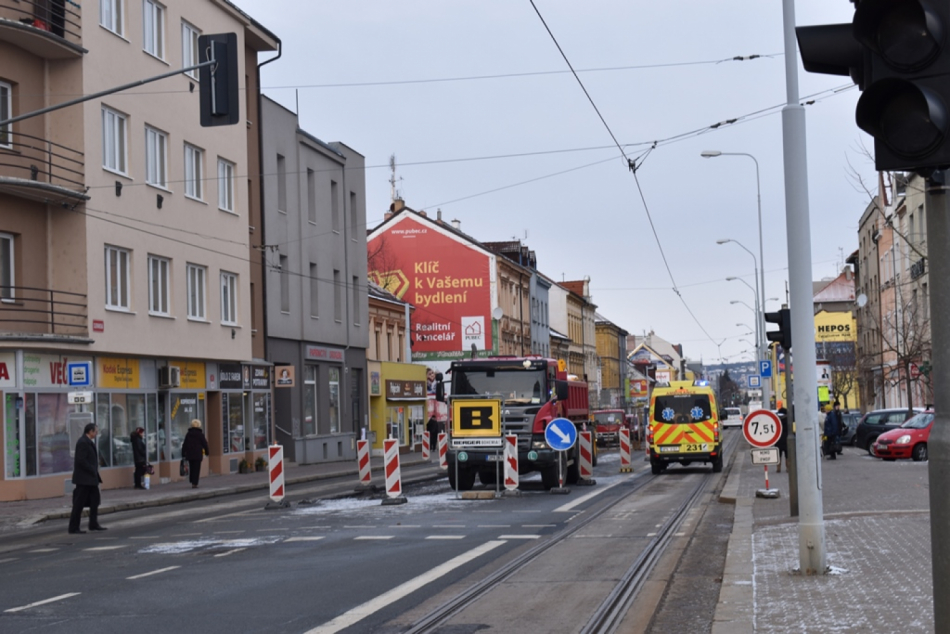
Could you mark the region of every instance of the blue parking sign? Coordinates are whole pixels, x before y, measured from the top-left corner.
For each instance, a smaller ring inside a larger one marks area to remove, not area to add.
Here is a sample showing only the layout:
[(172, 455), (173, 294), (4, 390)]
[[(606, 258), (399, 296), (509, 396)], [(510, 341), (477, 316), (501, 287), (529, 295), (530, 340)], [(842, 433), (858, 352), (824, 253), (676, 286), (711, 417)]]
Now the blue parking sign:
[(772, 360), (763, 360), (759, 362), (759, 373), (762, 378), (771, 378), (772, 374)]

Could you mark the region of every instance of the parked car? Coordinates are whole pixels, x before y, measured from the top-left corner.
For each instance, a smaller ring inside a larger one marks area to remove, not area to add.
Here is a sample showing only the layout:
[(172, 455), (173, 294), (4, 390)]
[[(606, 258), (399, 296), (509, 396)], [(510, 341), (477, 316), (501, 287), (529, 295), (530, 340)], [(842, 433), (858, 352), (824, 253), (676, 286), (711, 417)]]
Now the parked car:
[(915, 408), (912, 412), (905, 408), (893, 408), (870, 411), (866, 414), (857, 426), (853, 441), (853, 444), (871, 453), (871, 447), (874, 441), (883, 433), (897, 428), (912, 416), (923, 411), (923, 408)]
[(739, 407), (723, 407), (720, 413), (721, 425), (723, 429), (731, 427), (742, 427), (744, 418)]
[(910, 458), (915, 461), (928, 460), (928, 441), (934, 418), (933, 412), (929, 410), (909, 419), (897, 429), (881, 434), (872, 445), (872, 455), (885, 460), (905, 459)]
[(840, 440), (842, 445), (853, 445), (855, 440), (857, 427), (861, 419), (861, 415), (860, 412), (846, 412), (842, 414), (843, 423), (845, 428), (842, 432)]

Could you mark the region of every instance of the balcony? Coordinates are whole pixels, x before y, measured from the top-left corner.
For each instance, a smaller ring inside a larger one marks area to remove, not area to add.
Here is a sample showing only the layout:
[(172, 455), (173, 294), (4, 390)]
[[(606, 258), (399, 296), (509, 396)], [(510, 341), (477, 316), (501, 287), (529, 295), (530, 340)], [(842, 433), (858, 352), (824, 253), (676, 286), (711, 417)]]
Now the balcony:
[(87, 318), (87, 295), (52, 289), (0, 285), (0, 340), (60, 340), (76, 342), (77, 338), (84, 342), (88, 342)]
[(72, 204), (88, 200), (84, 178), (84, 153), (66, 146), (36, 136), (0, 130), (0, 192), (42, 202)]
[(81, 57), (85, 52), (82, 43), (82, 24), (80, 3), (70, 0), (0, 0), (0, 40), (6, 41), (45, 59), (65, 59)]

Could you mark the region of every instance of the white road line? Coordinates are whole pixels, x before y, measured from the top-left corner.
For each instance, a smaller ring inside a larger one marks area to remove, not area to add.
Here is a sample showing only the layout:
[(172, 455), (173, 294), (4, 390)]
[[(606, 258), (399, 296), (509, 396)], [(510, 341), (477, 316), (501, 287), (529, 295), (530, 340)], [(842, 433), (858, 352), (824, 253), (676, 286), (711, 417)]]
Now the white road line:
[(155, 535), (153, 536), (132, 536), (128, 537), (128, 539), (139, 540), (150, 540), (159, 539), (160, 537), (159, 535)]
[(195, 536), (199, 536), (203, 534), (201, 533), (186, 533), (182, 534), (172, 534), (171, 537), (180, 537)]
[(525, 524), (521, 526), (524, 528), (541, 528), (556, 527), (556, 525), (554, 524)]
[(0, 559), (0, 564), (10, 562), (15, 561), (19, 558), (17, 558), (13, 557), (15, 558), (10, 558)]
[(66, 599), (81, 594), (77, 592), (75, 593), (70, 593), (58, 596), (48, 599), (32, 603), (22, 606), (5, 610), (4, 613), (13, 613), (50, 603)]
[(262, 532), (281, 531), (286, 531), (290, 529), (288, 528), (269, 528), (267, 529), (257, 529), (256, 528), (257, 532)]
[(256, 509), (249, 510), (238, 512), (207, 518), (196, 520), (192, 523), (203, 523), (217, 521), (223, 519), (239, 516), (245, 515), (258, 511)]
[(481, 546), (460, 555), (415, 578), (410, 580), (367, 602), (354, 608), (326, 623), (316, 628), (310, 630), (305, 634), (333, 634), (347, 628), (447, 574), (482, 555), (506, 543), (502, 541), (489, 541)]
[(367, 529), (376, 528), (376, 526), (372, 525), (344, 525), (343, 528), (346, 529)]
[(124, 545), (113, 545), (109, 546), (102, 546), (86, 548), (83, 550), (88, 551), (101, 551), (114, 550), (121, 549), (127, 547)]
[(463, 535), (432, 535), (425, 538), (427, 540), (458, 540), (463, 539), (466, 537)]
[(503, 540), (520, 539), (540, 539), (541, 535), (516, 534), (509, 535), (501, 535), (497, 538)]
[[(60, 549), (56, 548), (39, 548), (41, 549), (37, 549), (29, 551), (27, 552), (34, 553), (43, 553), (54, 552)], [(3, 560), (6, 561), (8, 560)]]
[(394, 536), (359, 536), (354, 538), (356, 540), (388, 540), (393, 539)]
[(541, 510), (525, 509), (517, 509), (513, 511), (516, 513), (539, 513), (543, 512)]
[(241, 530), (233, 530), (229, 531), (213, 531), (212, 535), (213, 534), (240, 534), (245, 532), (247, 531)]
[(490, 524), (488, 525), (478, 525), (477, 528), (509, 528), (512, 526), (509, 524), (504, 524), (506, 525), (498, 524)]
[(147, 577), (169, 571), (180, 568), (180, 566), (171, 566), (166, 568), (158, 569), (153, 571), (132, 576), (125, 578), (128, 580), (134, 580)]
[(246, 550), (246, 548), (238, 548), (214, 555), (214, 557), (223, 557)]
[(284, 540), (284, 543), (291, 542), (299, 542), (316, 541), (324, 539), (324, 536), (294, 536), (296, 537), (291, 537)]
[(465, 524), (449, 524), (447, 525), (433, 525), (433, 528), (465, 528)]
[(578, 498), (569, 503), (555, 509), (554, 512), (570, 512), (577, 506), (603, 493), (613, 487), (625, 482), (625, 480), (619, 480), (603, 487), (599, 487), (594, 491)]
[(390, 525), (389, 528), (421, 528), (421, 525), (410, 525), (399, 524), (395, 525)]
[(650, 537), (654, 537), (658, 534), (654, 532), (653, 533), (649, 533), (645, 536)]

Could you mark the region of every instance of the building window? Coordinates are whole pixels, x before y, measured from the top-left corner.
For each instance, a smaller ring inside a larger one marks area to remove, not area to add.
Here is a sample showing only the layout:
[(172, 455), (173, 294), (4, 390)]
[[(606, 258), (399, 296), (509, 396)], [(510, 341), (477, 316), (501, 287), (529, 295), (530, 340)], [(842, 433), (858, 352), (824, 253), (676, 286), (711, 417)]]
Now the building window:
[(100, 19), (99, 20), (100, 25), (118, 35), (123, 36), (123, 9), (122, 4), (123, 0), (99, 0)]
[(331, 180), (331, 208), (332, 230), (338, 232), (340, 231), (340, 217), (338, 197), (338, 186), (336, 182)]
[(106, 246), (105, 253), (106, 307), (124, 310), (129, 310), (129, 281), (130, 252), (121, 248)]
[(223, 324), (237, 325), (237, 275), (231, 273), (221, 272), (221, 320)]
[(354, 325), (360, 325), (360, 313), (359, 309), (360, 305), (360, 288), (359, 279), (357, 276), (353, 276), (352, 281), (352, 290), (351, 288), (353, 307), (352, 305), (353, 321)]
[(153, 256), (149, 256), (149, 310), (150, 314), (161, 315), (169, 315), (169, 259)]
[(329, 405), (330, 433), (339, 433), (341, 416), (340, 407), (340, 368), (329, 368), (329, 392), (330, 400)]
[(343, 291), (341, 274), (339, 270), (333, 270), (334, 296), (334, 317), (337, 322), (342, 322), (343, 302)]
[(350, 220), (351, 240), (356, 241), (359, 234), (359, 226), (356, 199), (357, 201), (356, 193), (350, 191), (349, 198), (349, 208)]
[(153, 128), (146, 126), (146, 183), (164, 188), (167, 186), (166, 170), (167, 162), (167, 135)]
[(308, 221), (315, 224), (317, 220), (316, 185), (315, 180), (315, 172), (311, 169), (307, 169), (308, 208)]
[(125, 116), (106, 107), (102, 107), (102, 140), (103, 168), (125, 175), (127, 171), (126, 166), (126, 147), (127, 122)]
[(218, 158), (218, 203), (219, 209), (230, 212), (234, 212), (234, 164), (224, 159)]
[(14, 284), (14, 236), (9, 234), (0, 233), (0, 300), (9, 301), (15, 299)]
[(311, 317), (319, 317), (319, 294), (317, 274), (317, 266), (314, 262), (309, 265), (310, 271), (310, 311)]
[(317, 381), (318, 367), (314, 365), (306, 365), (305, 369), (304, 392), (303, 425), (301, 431), (304, 436), (313, 435), (317, 434), (316, 416), (318, 400)]
[(165, 33), (164, 29), (165, 11), (164, 6), (152, 0), (143, 0), (143, 27), (144, 35), (143, 42), (144, 50), (148, 53), (160, 59), (164, 59), (164, 55), (165, 47), (164, 43)]
[(283, 313), (290, 313), (290, 291), (289, 284), (288, 257), (280, 254), (279, 258), (280, 290), (280, 306)]
[(203, 177), (204, 173), (203, 164), (203, 151), (196, 147), (186, 143), (184, 146), (184, 179), (185, 195), (198, 200), (203, 200)]
[(277, 209), (280, 211), (287, 211), (287, 184), (286, 161), (284, 156), (278, 154), (276, 158), (277, 170), (277, 190), (278, 194)]
[[(201, 31), (183, 20), (181, 32), (182, 36), (182, 67), (185, 68), (199, 64), (199, 50), (198, 41)], [(198, 70), (190, 70), (186, 74), (196, 80), (198, 79)]]
[(206, 268), (202, 266), (192, 264), (188, 264), (187, 267), (187, 310), (188, 318), (193, 319), (202, 320), (206, 320)]
[[(10, 84), (4, 82), (0, 82), (0, 121), (11, 118), (12, 114), (12, 88)], [(11, 123), (0, 127), (0, 146), (7, 147), (12, 147), (12, 140), (11, 136), (12, 132)]]

